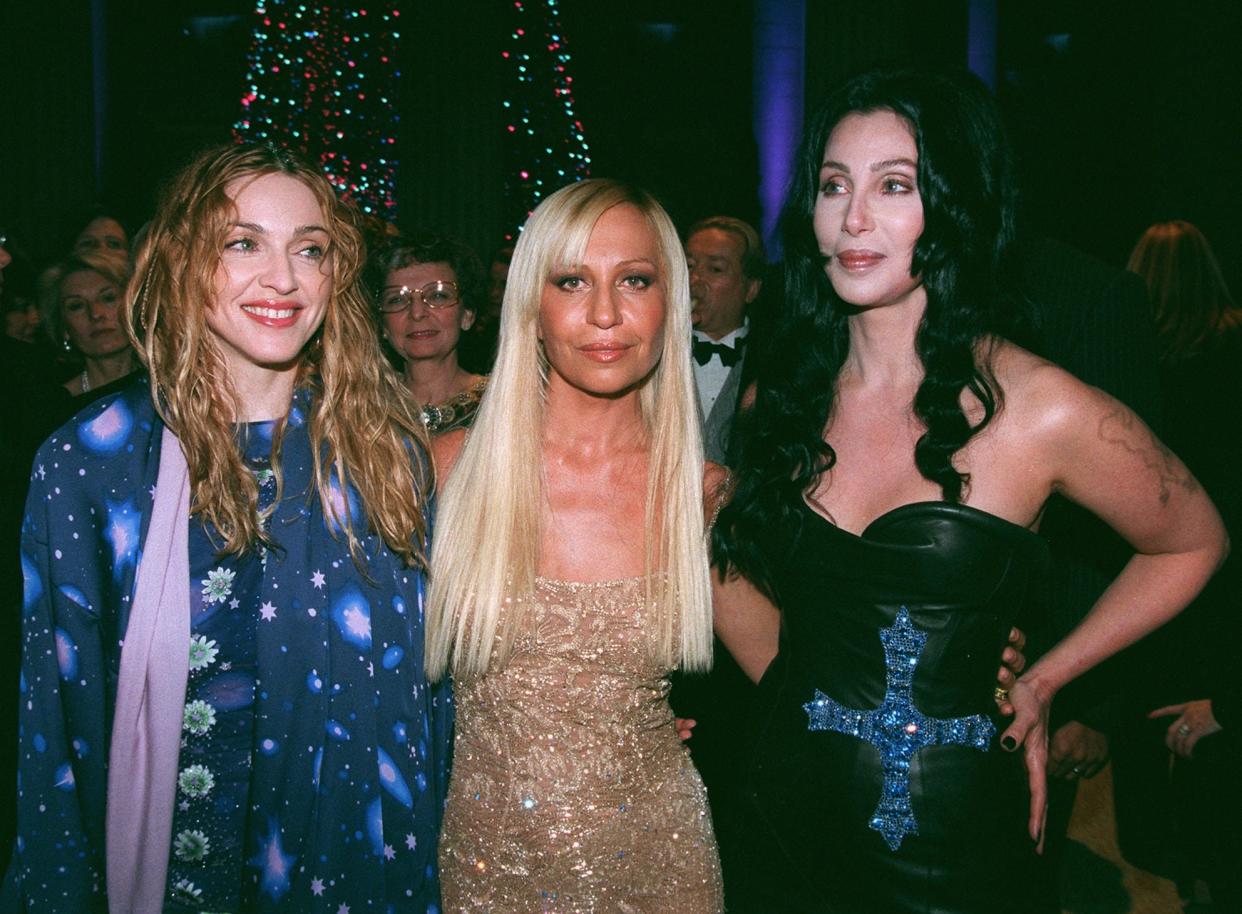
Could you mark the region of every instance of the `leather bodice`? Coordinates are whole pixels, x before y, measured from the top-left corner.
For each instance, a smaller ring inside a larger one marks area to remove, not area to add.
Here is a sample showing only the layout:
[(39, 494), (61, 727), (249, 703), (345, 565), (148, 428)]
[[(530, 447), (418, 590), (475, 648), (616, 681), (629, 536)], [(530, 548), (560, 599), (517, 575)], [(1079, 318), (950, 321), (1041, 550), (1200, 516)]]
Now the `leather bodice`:
[(1035, 857), (1026, 830), (1027, 798), (1021, 753), (1004, 753), (996, 743), (1006, 724), (998, 719), (992, 694), (1006, 635), (1046, 564), (1046, 546), (1035, 533), (976, 509), (939, 502), (904, 505), (877, 518), (859, 536), (842, 530), (804, 505), (800, 531), (775, 568), (773, 582), (783, 615), (780, 652), (760, 683), (758, 731), (746, 775), (750, 796), (788, 875), (773, 910), (953, 914), (1032, 910), (1029, 897), (998, 899), (1029, 877)]
[(1033, 532), (976, 509), (942, 502), (922, 502), (903, 506), (881, 515), (858, 536), (844, 531), (807, 507), (801, 534), (775, 582), (784, 620), (780, 651), (792, 671), (851, 708), (878, 707), (885, 694), (885, 664), (877, 630), (891, 626), (900, 607), (907, 607), (913, 624), (928, 636), (912, 685), (916, 703), (928, 716), (949, 717), (993, 711), (992, 691), (1002, 649), (1022, 602), (1047, 561), (1046, 544)]

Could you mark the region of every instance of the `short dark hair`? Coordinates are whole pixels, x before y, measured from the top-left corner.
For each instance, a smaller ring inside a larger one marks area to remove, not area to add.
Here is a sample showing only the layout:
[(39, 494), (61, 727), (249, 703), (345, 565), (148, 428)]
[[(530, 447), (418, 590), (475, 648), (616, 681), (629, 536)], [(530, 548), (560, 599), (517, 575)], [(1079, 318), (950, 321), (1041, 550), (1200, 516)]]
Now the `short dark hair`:
[(382, 294), (388, 273), (413, 264), (428, 263), (447, 263), (455, 273), (463, 306), (467, 310), (477, 313), (485, 299), (486, 290), (485, 273), (477, 255), (469, 245), (453, 237), (429, 231), (423, 231), (407, 236), (397, 236), (380, 243), (368, 258), (367, 285), (377, 302)]

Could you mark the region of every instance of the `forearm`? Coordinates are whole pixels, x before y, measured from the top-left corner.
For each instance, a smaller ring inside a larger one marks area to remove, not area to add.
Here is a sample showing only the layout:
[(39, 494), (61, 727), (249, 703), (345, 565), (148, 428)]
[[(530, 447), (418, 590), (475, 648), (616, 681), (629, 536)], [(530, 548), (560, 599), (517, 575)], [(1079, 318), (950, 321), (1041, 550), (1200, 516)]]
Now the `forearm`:
[(1150, 555), (1138, 554), (1133, 557), (1080, 624), (1066, 637), (1030, 668), (1023, 678), (1050, 697), (1072, 680), (1170, 620), (1201, 591), (1218, 567), (1225, 553), (1226, 546), (1223, 532), (1198, 548), (1185, 552)]

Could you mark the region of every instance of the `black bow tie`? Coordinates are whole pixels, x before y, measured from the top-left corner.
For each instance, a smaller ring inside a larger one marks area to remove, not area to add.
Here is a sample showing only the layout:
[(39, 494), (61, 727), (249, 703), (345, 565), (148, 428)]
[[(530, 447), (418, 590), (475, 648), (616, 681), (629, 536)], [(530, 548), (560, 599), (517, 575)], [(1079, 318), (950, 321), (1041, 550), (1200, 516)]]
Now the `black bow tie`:
[(733, 367), (742, 357), (742, 351), (746, 340), (745, 336), (736, 340), (733, 346), (701, 339), (695, 337), (693, 341), (693, 356), (698, 365), (705, 366), (712, 359), (713, 355), (718, 355), (724, 367)]

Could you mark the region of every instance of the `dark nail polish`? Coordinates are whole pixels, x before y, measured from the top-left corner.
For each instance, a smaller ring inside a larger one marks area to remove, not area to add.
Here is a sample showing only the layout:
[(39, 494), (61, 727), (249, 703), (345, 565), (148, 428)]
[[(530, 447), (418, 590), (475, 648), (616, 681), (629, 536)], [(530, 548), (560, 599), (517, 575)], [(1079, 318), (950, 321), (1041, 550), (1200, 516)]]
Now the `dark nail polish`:
[(1013, 751), (1016, 747), (1017, 743), (1012, 736), (1006, 736), (1001, 739), (1002, 748), (1008, 751)]

